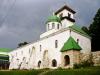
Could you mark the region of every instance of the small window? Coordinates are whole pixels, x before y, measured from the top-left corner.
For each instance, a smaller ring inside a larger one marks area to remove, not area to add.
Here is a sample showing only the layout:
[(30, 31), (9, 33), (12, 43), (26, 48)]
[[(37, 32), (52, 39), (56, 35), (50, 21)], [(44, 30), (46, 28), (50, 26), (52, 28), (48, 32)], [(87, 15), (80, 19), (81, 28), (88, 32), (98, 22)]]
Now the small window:
[(55, 67), (57, 66), (57, 62), (54, 58), (52, 61), (52, 66)]
[(59, 23), (57, 26), (57, 29), (59, 29)]
[(55, 23), (52, 23), (52, 29), (54, 29), (55, 25)]
[(40, 44), (40, 52), (42, 50), (42, 46)]
[(55, 40), (55, 48), (59, 47), (58, 46), (58, 40)]
[(61, 13), (59, 17), (62, 18), (63, 17), (63, 13)]
[(29, 53), (30, 55), (31, 51), (29, 48)]
[(48, 31), (49, 29), (49, 23), (48, 25)]
[(71, 16), (71, 14), (69, 12), (68, 15), (69, 19)]
[(77, 43), (79, 43), (79, 39), (77, 39)]
[(38, 67), (40, 68), (41, 65), (41, 61), (38, 61)]

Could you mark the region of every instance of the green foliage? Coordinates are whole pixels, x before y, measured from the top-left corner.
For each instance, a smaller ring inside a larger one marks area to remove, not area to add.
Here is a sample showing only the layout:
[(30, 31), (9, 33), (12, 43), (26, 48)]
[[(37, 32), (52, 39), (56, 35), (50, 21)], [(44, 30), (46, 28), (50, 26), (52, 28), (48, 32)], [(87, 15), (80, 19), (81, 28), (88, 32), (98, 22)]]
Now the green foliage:
[(80, 68), (90, 67), (93, 66), (93, 62), (91, 61), (85, 60), (87, 61), (84, 61), (78, 64), (74, 64), (74, 67), (75, 69)]
[(89, 35), (91, 35), (89, 33), (89, 29), (87, 27), (83, 26), (81, 29)]
[(30, 70), (32, 71), (24, 70), (12, 70), (10, 71), (0, 71), (0, 75), (37, 75), (43, 71), (40, 70)]
[(25, 42), (22, 42), (24, 43), (20, 43), (19, 42), (18, 47), (21, 47), (29, 43)]
[(95, 16), (93, 20), (93, 23), (91, 24), (89, 28), (89, 32), (92, 38), (92, 48), (93, 52), (95, 50), (99, 51), (97, 50), (100, 50), (100, 45), (99, 47), (100, 41), (100, 7), (99, 10), (98, 10), (96, 15)]
[(100, 72), (99, 69), (94, 69), (96, 70), (92, 69), (74, 69), (66, 70), (68, 69), (64, 70), (56, 70), (48, 72), (45, 74), (43, 75), (99, 75)]

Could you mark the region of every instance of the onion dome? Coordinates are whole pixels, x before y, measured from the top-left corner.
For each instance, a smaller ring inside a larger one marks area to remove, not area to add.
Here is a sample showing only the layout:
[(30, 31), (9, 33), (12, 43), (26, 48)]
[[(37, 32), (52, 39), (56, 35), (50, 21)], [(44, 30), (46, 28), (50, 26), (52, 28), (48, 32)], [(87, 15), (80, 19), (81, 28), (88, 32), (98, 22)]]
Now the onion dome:
[(55, 15), (48, 17), (47, 23), (50, 22), (61, 22), (61, 19)]

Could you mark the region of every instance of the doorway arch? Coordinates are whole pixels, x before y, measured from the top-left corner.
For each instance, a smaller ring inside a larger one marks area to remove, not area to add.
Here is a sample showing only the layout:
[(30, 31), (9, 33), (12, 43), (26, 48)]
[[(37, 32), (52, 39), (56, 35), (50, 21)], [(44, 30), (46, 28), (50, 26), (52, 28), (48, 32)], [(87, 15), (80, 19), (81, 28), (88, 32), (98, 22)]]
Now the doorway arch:
[(70, 64), (70, 57), (67, 55), (65, 55), (64, 58), (64, 66), (66, 66)]
[(56, 67), (57, 66), (57, 62), (54, 58), (52, 61), (52, 67)]
[(41, 65), (41, 61), (38, 61), (38, 67), (40, 68)]

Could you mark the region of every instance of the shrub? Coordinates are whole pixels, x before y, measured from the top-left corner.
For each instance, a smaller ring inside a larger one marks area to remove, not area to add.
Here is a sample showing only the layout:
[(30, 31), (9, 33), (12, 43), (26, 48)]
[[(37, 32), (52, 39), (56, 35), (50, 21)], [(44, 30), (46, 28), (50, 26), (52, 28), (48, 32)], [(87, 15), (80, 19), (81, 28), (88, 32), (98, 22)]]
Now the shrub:
[(74, 68), (83, 68), (93, 66), (93, 62), (91, 61), (85, 60), (87, 61), (84, 61), (78, 64), (74, 64)]

